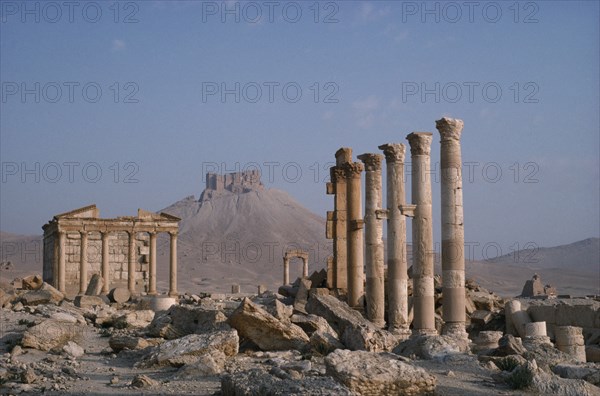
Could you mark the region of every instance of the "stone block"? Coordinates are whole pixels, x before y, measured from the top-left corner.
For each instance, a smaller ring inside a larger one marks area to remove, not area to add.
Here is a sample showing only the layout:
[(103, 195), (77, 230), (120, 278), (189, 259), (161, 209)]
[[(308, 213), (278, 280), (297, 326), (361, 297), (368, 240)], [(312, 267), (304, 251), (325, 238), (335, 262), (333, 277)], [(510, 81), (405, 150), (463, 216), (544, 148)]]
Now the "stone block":
[(471, 316), (471, 322), (475, 324), (481, 325), (485, 325), (491, 321), (492, 317), (492, 313), (486, 310), (476, 310)]

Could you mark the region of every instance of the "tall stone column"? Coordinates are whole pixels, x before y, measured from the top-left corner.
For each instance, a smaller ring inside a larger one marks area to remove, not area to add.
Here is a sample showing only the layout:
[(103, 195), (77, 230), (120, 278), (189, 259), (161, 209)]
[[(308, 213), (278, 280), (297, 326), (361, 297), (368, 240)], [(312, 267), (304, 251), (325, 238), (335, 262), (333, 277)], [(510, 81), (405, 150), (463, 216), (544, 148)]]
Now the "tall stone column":
[(361, 174), (363, 170), (363, 165), (358, 162), (351, 162), (344, 165), (346, 177), (347, 193), (347, 240), (348, 286), (348, 303), (351, 307), (363, 310), (364, 297), (363, 230), (364, 222), (361, 215)]
[(156, 284), (156, 248), (157, 236), (156, 232), (149, 232), (150, 242), (150, 251), (149, 274), (149, 278), (148, 295), (157, 295)]
[(283, 285), (287, 285), (290, 283), (289, 280), (289, 259), (286, 257), (284, 257), (283, 260)]
[(87, 231), (80, 231), (80, 275), (79, 294), (85, 294), (87, 286), (88, 281), (87, 260), (88, 235)]
[(405, 191), (404, 168), (405, 144), (391, 143), (379, 146), (386, 158), (387, 222), (387, 249), (388, 281), (388, 328), (392, 332), (406, 338), (410, 335), (408, 311), (408, 285), (406, 244), (406, 222), (405, 217), (399, 209), (406, 204)]
[(129, 234), (128, 249), (128, 289), (131, 294), (135, 294), (136, 290), (135, 289), (136, 257), (137, 258), (135, 250), (136, 232), (130, 230)]
[(59, 243), (59, 249), (58, 272), (58, 290), (64, 293), (65, 291), (66, 256), (66, 232), (62, 231), (58, 231)]
[(385, 311), (384, 259), (382, 212), (382, 183), (381, 164), (383, 156), (379, 154), (366, 153), (357, 157), (364, 163), (365, 173), (365, 215), (364, 220), (365, 224), (366, 260), (366, 308), (367, 318), (373, 322), (376, 326), (383, 327), (385, 323), (384, 315)]
[(104, 294), (108, 294), (110, 285), (110, 278), (109, 255), (109, 232), (105, 231), (101, 232), (102, 248), (102, 256), (101, 273), (103, 280), (103, 285), (101, 291)]
[(308, 277), (309, 275), (308, 258), (306, 257), (301, 257), (303, 264), (303, 277)]
[(169, 268), (170, 272), (169, 285), (169, 289), (168, 296), (174, 297), (178, 295), (177, 286), (177, 242), (178, 232), (170, 232), (170, 263)]
[(461, 169), (462, 165), (460, 139), (464, 123), (461, 119), (443, 118), (436, 121), (436, 127), (440, 133), (441, 141), (440, 153), (441, 161), (441, 210), (442, 226), (441, 233), (442, 241), (441, 258), (442, 264), (443, 300), (443, 307), (444, 333), (459, 333), (466, 337), (465, 322), (465, 274), (463, 206), (462, 173)]
[(334, 198), (333, 231), (333, 254), (334, 258), (333, 265), (334, 269), (333, 286), (336, 289), (346, 290), (348, 286), (347, 226), (347, 184), (346, 177), (343, 165), (352, 161), (352, 148), (340, 148), (335, 154), (336, 162), (336, 166), (330, 168), (330, 176), (333, 187)]
[(412, 203), (416, 205), (412, 226), (413, 266), (413, 298), (414, 314), (413, 329), (416, 334), (436, 334), (435, 321), (434, 286), (434, 262), (432, 216), (432, 201), (430, 171), (430, 148), (433, 134), (425, 132), (413, 132), (407, 136), (411, 150), (412, 173), (411, 177), (412, 189)]

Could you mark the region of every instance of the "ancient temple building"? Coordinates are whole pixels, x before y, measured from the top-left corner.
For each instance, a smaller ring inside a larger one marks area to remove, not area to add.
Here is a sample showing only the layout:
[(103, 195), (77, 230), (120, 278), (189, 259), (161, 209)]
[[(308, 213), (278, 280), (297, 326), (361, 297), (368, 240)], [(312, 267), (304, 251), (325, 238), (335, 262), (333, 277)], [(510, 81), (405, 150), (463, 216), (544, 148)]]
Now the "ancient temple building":
[(43, 279), (63, 292), (70, 294), (84, 293), (90, 278), (93, 274), (100, 274), (105, 281), (101, 292), (106, 293), (112, 288), (118, 286), (126, 287), (133, 293), (144, 291), (156, 295), (156, 242), (158, 233), (170, 233), (170, 266), (169, 295), (177, 295), (177, 238), (180, 218), (164, 213), (157, 214), (139, 209), (137, 217), (126, 216), (109, 219), (100, 218), (99, 210), (94, 204), (71, 211), (57, 215), (42, 227), (44, 231), (43, 244)]

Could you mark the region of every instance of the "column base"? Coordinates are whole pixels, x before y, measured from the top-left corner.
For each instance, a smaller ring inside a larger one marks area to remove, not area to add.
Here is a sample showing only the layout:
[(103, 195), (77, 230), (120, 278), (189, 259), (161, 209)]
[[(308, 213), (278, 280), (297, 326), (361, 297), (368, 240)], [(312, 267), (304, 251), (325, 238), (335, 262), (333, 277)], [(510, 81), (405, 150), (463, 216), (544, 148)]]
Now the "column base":
[(178, 297), (178, 295), (179, 295), (177, 291), (169, 291), (168, 294), (169, 297)]
[(412, 331), (412, 335), (410, 335), (414, 337), (417, 336), (435, 336), (439, 335), (436, 329), (413, 329)]
[(442, 330), (442, 335), (448, 335), (456, 337), (464, 338), (468, 338), (468, 334), (466, 331), (465, 322), (453, 322), (451, 323), (444, 323)]
[(411, 338), (410, 337), (412, 333), (410, 329), (408, 328), (398, 328), (390, 327), (389, 326), (388, 331), (398, 338), (399, 340), (403, 341), (409, 338)]

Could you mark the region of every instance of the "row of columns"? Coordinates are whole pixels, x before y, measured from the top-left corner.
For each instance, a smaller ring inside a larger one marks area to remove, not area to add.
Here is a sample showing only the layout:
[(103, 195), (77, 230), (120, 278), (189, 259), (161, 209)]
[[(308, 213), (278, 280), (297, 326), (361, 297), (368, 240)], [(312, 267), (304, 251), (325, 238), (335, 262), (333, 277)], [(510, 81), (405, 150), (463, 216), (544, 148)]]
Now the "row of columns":
[[(290, 258), (291, 257), (285, 256), (283, 258), (284, 269), (283, 276), (283, 285), (287, 285), (290, 284), (289, 268), (289, 264)], [(302, 277), (308, 277), (308, 257), (296, 256), (302, 259), (303, 263)]]
[[(332, 168), (332, 191), (335, 195), (333, 244), (334, 244), (333, 276), (335, 288), (342, 289), (338, 270), (348, 267), (347, 285), (348, 305), (361, 310), (366, 299), (366, 315), (373, 323), (383, 327), (385, 303), (382, 228), (382, 220), (387, 217), (388, 263), (388, 324), (390, 331), (406, 335), (411, 334), (409, 330), (405, 217), (413, 217), (412, 230), (413, 252), (413, 303), (414, 309), (413, 332), (417, 334), (435, 334), (434, 265), (433, 232), (430, 153), (432, 134), (428, 132), (414, 132), (406, 136), (410, 146), (412, 167), (411, 178), (412, 189), (411, 206), (405, 203), (404, 170), (405, 145), (398, 143), (379, 145), (386, 158), (387, 182), (387, 210), (382, 208), (382, 187), (381, 164), (383, 157), (379, 154), (367, 153), (357, 157), (364, 163), (366, 184), (364, 224), (361, 215), (361, 175), (363, 165), (352, 161), (351, 149), (341, 148), (336, 155), (336, 166)], [(460, 139), (463, 123), (460, 119), (443, 118), (435, 122), (441, 138), (442, 265), (444, 334), (465, 334), (464, 229), (463, 222)], [(366, 236), (366, 296), (363, 286), (363, 223)], [(340, 247), (347, 243), (347, 257), (340, 255)], [(346, 241), (342, 239), (341, 225), (346, 227)], [(338, 161), (338, 155), (343, 149), (343, 162)]]
[[(107, 294), (110, 289), (109, 242), (109, 232), (101, 232), (101, 275), (103, 279), (102, 293)], [(59, 250), (57, 274), (57, 286), (58, 290), (64, 293), (66, 289), (65, 277), (66, 269), (66, 231), (58, 231), (58, 248)], [(169, 268), (170, 272), (169, 291), (169, 296), (175, 296), (178, 294), (177, 289), (177, 239), (178, 233), (174, 232), (170, 232), (170, 253)], [(87, 254), (88, 240), (88, 233), (84, 231), (80, 231), (81, 238), (80, 247), (80, 273), (79, 294), (84, 294), (87, 288), (88, 276)], [(148, 294), (153, 295), (157, 295), (156, 284), (156, 250), (157, 232), (149, 232), (150, 245), (149, 276)], [(128, 288), (131, 293), (135, 293), (135, 273), (136, 269), (135, 238), (136, 232), (128, 231), (129, 236), (128, 251)]]

